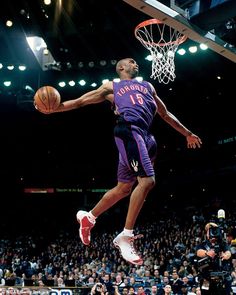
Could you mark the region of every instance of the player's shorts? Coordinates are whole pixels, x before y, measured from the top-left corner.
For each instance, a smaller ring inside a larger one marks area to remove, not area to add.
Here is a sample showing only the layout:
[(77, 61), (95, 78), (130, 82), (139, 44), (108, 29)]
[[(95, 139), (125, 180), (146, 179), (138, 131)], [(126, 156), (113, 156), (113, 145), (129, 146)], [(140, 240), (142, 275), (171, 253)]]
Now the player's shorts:
[(125, 122), (126, 123), (118, 123), (114, 130), (115, 139), (117, 147), (119, 151), (119, 160), (118, 169), (117, 173), (118, 181), (123, 182), (134, 182), (138, 176), (143, 177), (150, 177), (155, 175), (153, 165), (156, 156), (157, 146), (154, 136), (150, 134), (138, 127), (129, 123)]

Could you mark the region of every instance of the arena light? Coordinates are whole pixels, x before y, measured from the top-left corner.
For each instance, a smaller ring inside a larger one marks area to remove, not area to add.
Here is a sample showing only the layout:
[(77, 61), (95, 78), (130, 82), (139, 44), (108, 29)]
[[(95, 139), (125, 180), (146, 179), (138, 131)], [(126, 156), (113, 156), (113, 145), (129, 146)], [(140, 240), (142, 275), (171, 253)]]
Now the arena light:
[(97, 83), (93, 82), (91, 85), (92, 88), (93, 86), (93, 88), (97, 86)]
[(81, 81), (80, 79), (79, 83), (78, 81), (79, 85), (83, 86), (86, 85), (86, 81), (82, 79)]
[(8, 65), (7, 68), (9, 70), (13, 70), (14, 69), (14, 65)]
[(177, 53), (182, 56), (183, 55), (187, 52), (186, 51), (184, 48), (179, 48), (181, 49), (178, 49)]
[(136, 80), (140, 82), (144, 81), (143, 80), (143, 77), (139, 76), (135, 78), (137, 79)]
[(71, 82), (70, 80), (68, 84), (72, 87), (75, 86), (75, 81), (74, 80), (71, 80)]
[(205, 44), (201, 43), (199, 46), (201, 50), (207, 50), (208, 48), (209, 47)]
[(120, 82), (120, 78), (114, 78), (113, 81), (116, 82)]
[(82, 62), (78, 62), (78, 68), (83, 68), (84, 67), (84, 63)]
[(102, 79), (102, 84), (104, 84), (110, 81), (108, 80), (110, 79), (104, 79), (103, 81)]
[(151, 55), (149, 55), (145, 57), (146, 60), (151, 61), (153, 60), (153, 56)]
[(93, 61), (90, 61), (88, 64), (88, 66), (91, 68), (95, 66), (93, 65), (95, 65)]
[(0, 69), (4, 68), (3, 67), (3, 64), (1, 62), (0, 64)]
[(190, 46), (189, 48), (189, 52), (192, 53), (196, 53), (197, 51), (197, 46)]
[(111, 61), (111, 65), (116, 65), (117, 61), (118, 60), (112, 59)]
[(4, 86), (8, 87), (11, 86), (11, 81), (5, 81), (3, 82)]
[(50, 5), (51, 4), (51, 0), (44, 0), (44, 4), (46, 5)]
[(25, 71), (26, 70), (26, 66), (24, 65), (19, 65), (19, 67), (18, 67), (20, 71)]
[(108, 63), (104, 60), (101, 60), (100, 63), (101, 66), (104, 66)]
[(6, 23), (7, 28), (8, 27), (12, 27), (13, 26), (13, 22), (11, 20), (7, 20)]
[(61, 87), (65, 87), (66, 85), (67, 84), (63, 81), (62, 81), (57, 84)]

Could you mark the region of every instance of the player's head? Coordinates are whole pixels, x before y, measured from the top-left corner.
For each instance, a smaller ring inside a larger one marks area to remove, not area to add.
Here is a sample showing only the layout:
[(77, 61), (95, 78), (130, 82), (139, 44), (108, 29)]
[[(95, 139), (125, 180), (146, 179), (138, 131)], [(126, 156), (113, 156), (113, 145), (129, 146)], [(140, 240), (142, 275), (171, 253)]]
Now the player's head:
[(134, 59), (130, 58), (125, 58), (118, 61), (116, 67), (116, 71), (120, 78), (123, 79), (132, 79), (136, 77), (138, 75), (139, 69), (138, 65)]

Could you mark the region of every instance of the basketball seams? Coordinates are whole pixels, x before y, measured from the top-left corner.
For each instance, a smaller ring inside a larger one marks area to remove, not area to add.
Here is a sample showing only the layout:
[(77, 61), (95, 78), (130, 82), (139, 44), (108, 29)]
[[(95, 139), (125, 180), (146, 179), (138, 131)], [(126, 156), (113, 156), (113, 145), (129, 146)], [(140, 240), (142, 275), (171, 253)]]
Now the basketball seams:
[(57, 101), (57, 97), (61, 97), (60, 96), (59, 92), (55, 89), (53, 91), (53, 96), (54, 100), (52, 105), (52, 109), (55, 109), (55, 106), (58, 100)]
[(50, 103), (51, 103), (49, 98), (50, 96), (50, 92), (48, 88), (50, 87), (48, 86), (45, 87), (45, 88), (47, 95), (47, 102), (48, 106), (48, 110), (49, 112), (51, 108), (49, 107), (51, 107)]
[(56, 109), (59, 106), (61, 98), (60, 99), (60, 94), (57, 89), (51, 86), (43, 86), (37, 90), (34, 97), (35, 103), (38, 107), (38, 109), (44, 112), (49, 113)]
[(44, 101), (42, 97), (43, 97), (43, 93), (42, 89), (37, 93), (37, 98), (38, 96), (39, 100), (44, 107), (46, 111), (47, 109), (48, 111), (47, 106), (47, 105)]

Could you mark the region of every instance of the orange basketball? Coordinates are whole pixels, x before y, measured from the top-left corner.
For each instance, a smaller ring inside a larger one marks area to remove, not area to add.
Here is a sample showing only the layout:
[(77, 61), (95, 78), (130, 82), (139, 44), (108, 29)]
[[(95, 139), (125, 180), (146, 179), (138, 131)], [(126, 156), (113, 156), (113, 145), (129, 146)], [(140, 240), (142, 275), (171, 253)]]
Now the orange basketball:
[(35, 104), (36, 105), (38, 110), (44, 112), (49, 113), (55, 111), (58, 107), (60, 103), (61, 99), (60, 94), (58, 91), (58, 90), (51, 86), (43, 86), (37, 90), (34, 96), (34, 100)]

